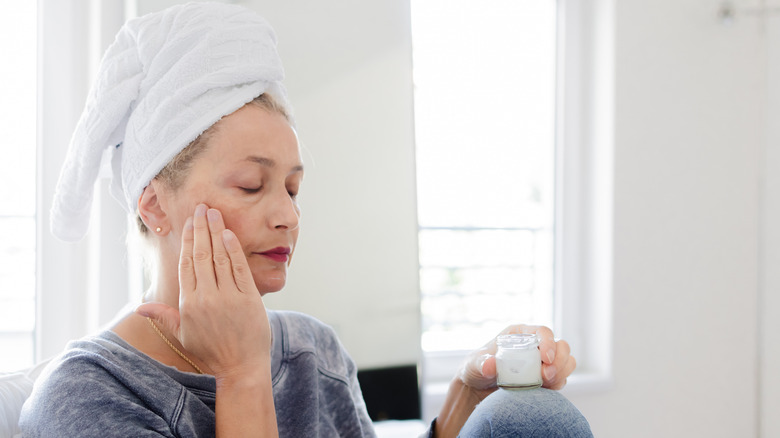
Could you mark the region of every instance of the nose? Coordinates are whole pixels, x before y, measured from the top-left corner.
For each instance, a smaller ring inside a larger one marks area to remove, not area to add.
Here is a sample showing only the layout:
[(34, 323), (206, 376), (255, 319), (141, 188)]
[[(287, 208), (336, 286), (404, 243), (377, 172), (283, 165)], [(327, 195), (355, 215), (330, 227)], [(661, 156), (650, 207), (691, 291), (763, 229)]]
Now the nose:
[(299, 225), (300, 213), (297, 203), (284, 189), (281, 193), (275, 195), (269, 216), (269, 226), (278, 230), (286, 230), (291, 231), (297, 229)]

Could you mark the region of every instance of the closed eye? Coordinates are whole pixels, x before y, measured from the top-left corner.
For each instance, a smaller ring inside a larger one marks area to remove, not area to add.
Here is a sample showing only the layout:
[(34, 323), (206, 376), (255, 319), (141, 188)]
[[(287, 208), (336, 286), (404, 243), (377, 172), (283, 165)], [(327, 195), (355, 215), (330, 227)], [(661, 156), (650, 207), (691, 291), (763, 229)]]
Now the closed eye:
[(239, 187), (239, 189), (249, 194), (253, 194), (259, 192), (262, 188), (262, 186), (254, 188)]

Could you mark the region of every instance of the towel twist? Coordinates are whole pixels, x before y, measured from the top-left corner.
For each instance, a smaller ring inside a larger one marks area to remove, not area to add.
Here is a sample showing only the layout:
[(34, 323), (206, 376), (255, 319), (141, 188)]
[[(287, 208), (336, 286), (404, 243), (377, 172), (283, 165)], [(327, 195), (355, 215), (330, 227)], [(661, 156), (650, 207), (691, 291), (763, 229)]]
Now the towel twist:
[(284, 72), (276, 48), (276, 36), (267, 21), (245, 7), (218, 3), (188, 3), (130, 20), (123, 26), (103, 57), (84, 109), (71, 140), (57, 186), (51, 213), (51, 229), (55, 236), (66, 241), (79, 241), (88, 231), (94, 186), (99, 174), (103, 155), (109, 152), (111, 167), (111, 192), (128, 213), (134, 213), (143, 190), (167, 163), (208, 128), (261, 94), (268, 93), (290, 111), (283, 83)]

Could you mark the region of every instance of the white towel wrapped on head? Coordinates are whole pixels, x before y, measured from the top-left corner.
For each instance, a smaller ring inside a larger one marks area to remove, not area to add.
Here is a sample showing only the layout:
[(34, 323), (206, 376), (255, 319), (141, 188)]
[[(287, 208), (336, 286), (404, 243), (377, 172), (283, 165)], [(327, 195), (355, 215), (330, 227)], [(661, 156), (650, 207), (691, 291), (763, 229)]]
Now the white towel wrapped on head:
[(255, 13), (243, 7), (218, 3), (189, 3), (131, 20), (124, 25), (103, 58), (84, 110), (73, 135), (57, 187), (51, 214), (52, 233), (61, 240), (76, 241), (84, 237), (88, 229), (94, 184), (97, 178), (103, 153), (111, 150), (112, 174), (111, 191), (129, 213), (135, 212), (138, 200), (146, 186), (172, 158), (213, 124), (261, 94), (268, 93), (284, 107), (288, 107), (285, 91), (281, 83), (284, 73), (276, 48), (276, 37), (270, 25)]

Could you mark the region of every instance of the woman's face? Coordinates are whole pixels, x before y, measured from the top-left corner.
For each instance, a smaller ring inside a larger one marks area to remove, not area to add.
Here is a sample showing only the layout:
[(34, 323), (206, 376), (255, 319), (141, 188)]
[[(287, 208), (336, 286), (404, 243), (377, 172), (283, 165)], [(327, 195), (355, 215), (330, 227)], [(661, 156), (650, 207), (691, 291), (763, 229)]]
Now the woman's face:
[(284, 116), (250, 104), (221, 120), (203, 152), (196, 158), (182, 186), (166, 197), (173, 231), (172, 238), (178, 238), (177, 247), (180, 251), (182, 228), (187, 218), (193, 215), (196, 206), (201, 203), (221, 211), (226, 227), (235, 233), (241, 243), (257, 287), (261, 294), (278, 291), (285, 285), (288, 262), (298, 238), (300, 213), (297, 198), (303, 176), (303, 168), (296, 135)]

